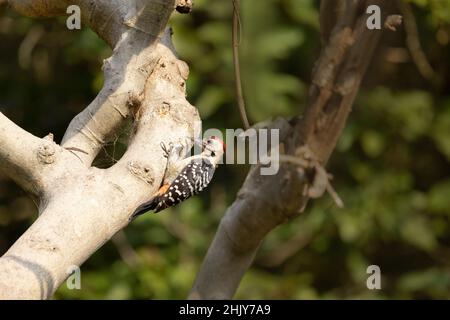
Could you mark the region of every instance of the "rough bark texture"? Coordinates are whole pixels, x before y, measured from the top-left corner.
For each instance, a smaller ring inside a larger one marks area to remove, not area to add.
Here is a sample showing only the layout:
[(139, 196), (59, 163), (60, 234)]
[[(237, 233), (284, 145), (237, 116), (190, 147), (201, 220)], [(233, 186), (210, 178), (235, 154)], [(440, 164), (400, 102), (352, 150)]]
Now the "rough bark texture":
[(208, 251), (189, 297), (191, 299), (227, 299), (232, 298), (244, 274), (251, 264), (260, 244), (267, 234), (279, 225), (293, 219), (303, 212), (309, 198), (316, 197), (315, 190), (317, 182), (314, 177), (320, 175), (318, 171), (328, 160), (344, 127), (365, 72), (382, 33), (382, 30), (367, 30), (365, 9), (372, 4), (378, 4), (381, 8), (384, 20), (391, 9), (391, 0), (351, 1), (324, 0), (321, 5), (321, 26), (323, 49), (313, 72), (308, 104), (303, 118), (298, 118), (281, 128), (285, 132), (283, 141), (287, 155), (297, 156), (302, 162), (311, 163), (309, 167), (299, 169), (291, 164), (284, 164), (276, 176), (261, 176), (257, 166), (251, 169), (235, 201), (228, 209), (220, 224), (215, 237)]
[[(103, 38), (114, 50), (112, 56), (104, 62), (105, 85), (93, 102), (71, 122), (61, 145), (54, 143), (51, 136), (41, 139), (23, 131), (0, 113), (0, 168), (24, 188), (31, 191), (40, 198), (39, 217), (34, 223), (0, 259), (0, 299), (36, 299), (49, 298), (66, 278), (73, 265), (79, 266), (118, 231), (127, 225), (134, 209), (158, 189), (163, 176), (166, 163), (160, 145), (161, 141), (168, 143), (191, 137), (201, 124), (197, 110), (185, 100), (185, 83), (189, 71), (187, 65), (175, 56), (170, 41), (170, 30), (166, 30), (167, 21), (175, 7), (175, 0), (147, 0), (81, 1), (69, 2), (81, 6), (83, 21)], [(121, 127), (128, 118), (133, 118), (135, 126), (127, 151), (117, 164), (107, 169), (91, 168), (92, 162), (111, 135)], [(69, 1), (15, 1), (9, 0), (10, 5), (22, 14), (35, 17), (65, 14)]]

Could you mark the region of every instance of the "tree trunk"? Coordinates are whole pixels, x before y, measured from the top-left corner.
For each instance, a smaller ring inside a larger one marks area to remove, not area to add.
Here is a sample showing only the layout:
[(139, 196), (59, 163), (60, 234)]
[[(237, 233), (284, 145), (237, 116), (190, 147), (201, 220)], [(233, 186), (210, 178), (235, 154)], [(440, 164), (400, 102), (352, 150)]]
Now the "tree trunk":
[[(79, 266), (117, 232), (126, 226), (134, 209), (157, 191), (164, 173), (166, 162), (159, 144), (191, 137), (200, 130), (200, 119), (197, 110), (185, 100), (185, 83), (189, 71), (187, 65), (175, 56), (166, 24), (176, 5), (174, 0), (147, 0), (83, 1), (69, 1), (80, 7), (86, 24), (99, 34), (114, 50), (112, 56), (104, 62), (105, 85), (93, 102), (81, 113), (73, 119), (60, 146), (53, 142), (51, 135), (42, 139), (33, 136), (15, 125), (0, 113), (0, 167), (22, 187), (40, 198), (39, 217), (34, 223), (0, 259), (0, 298), (7, 299), (19, 298), (34, 299), (49, 298), (66, 278), (74, 265)], [(107, 169), (98, 169), (90, 165), (108, 139), (131, 118), (134, 124), (134, 132), (128, 144), (128, 149), (119, 162)], [(64, 14), (69, 2), (57, 0), (10, 1), (10, 5), (19, 12), (28, 16), (51, 16)]]

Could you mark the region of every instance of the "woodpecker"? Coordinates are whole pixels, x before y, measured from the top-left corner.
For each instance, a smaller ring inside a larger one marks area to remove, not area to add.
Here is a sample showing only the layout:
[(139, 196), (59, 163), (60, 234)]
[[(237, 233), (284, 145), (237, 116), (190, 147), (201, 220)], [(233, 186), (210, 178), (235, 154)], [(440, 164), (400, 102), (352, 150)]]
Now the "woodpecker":
[(205, 189), (211, 181), (216, 168), (221, 160), (226, 148), (225, 143), (215, 136), (205, 139), (201, 142), (202, 150), (201, 154), (186, 158), (184, 157), (188, 150), (188, 143), (184, 144), (179, 144), (176, 148), (171, 144), (169, 150), (163, 143), (161, 146), (168, 160), (163, 185), (151, 200), (139, 206), (132, 215), (131, 219), (148, 211), (153, 209), (155, 214), (165, 209), (176, 205), (192, 196), (197, 194)]

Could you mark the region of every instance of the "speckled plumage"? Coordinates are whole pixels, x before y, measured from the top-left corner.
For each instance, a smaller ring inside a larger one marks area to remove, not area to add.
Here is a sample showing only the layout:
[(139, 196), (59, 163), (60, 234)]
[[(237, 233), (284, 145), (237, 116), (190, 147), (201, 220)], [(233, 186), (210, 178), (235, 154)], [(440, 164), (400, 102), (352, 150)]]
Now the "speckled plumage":
[(152, 210), (156, 213), (169, 207), (174, 206), (184, 201), (190, 197), (197, 194), (205, 189), (212, 180), (215, 169), (215, 165), (206, 158), (202, 159), (195, 159), (185, 166), (178, 176), (170, 185), (166, 192), (155, 197), (151, 202), (143, 204), (134, 212), (134, 217), (147, 211)]
[(176, 205), (192, 196), (197, 194), (205, 189), (211, 181), (216, 167), (221, 161), (227, 146), (218, 137), (212, 136), (201, 141), (202, 150), (201, 154), (185, 158), (185, 150), (189, 150), (188, 144), (179, 143), (178, 145), (170, 144), (168, 149), (164, 143), (160, 145), (168, 161), (162, 185), (151, 200), (139, 206), (135, 211), (130, 218), (131, 219), (150, 210), (154, 210), (155, 213)]

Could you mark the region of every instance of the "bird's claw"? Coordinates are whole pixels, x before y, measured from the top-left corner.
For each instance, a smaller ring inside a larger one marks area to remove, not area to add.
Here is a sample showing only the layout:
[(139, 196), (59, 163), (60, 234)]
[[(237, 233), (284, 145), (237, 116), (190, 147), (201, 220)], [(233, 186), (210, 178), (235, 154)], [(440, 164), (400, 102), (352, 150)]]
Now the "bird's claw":
[(164, 157), (169, 158), (171, 157), (171, 155), (179, 157), (177, 158), (182, 158), (192, 147), (192, 145), (197, 143), (196, 139), (192, 137), (185, 137), (187, 138), (182, 138), (178, 140), (175, 145), (173, 142), (169, 142), (168, 146), (168, 148), (164, 142), (161, 142), (160, 145), (164, 153)]
[(168, 149), (164, 142), (161, 142), (160, 145), (164, 153), (164, 157), (168, 158), (174, 147), (172, 142), (169, 143), (169, 145)]

